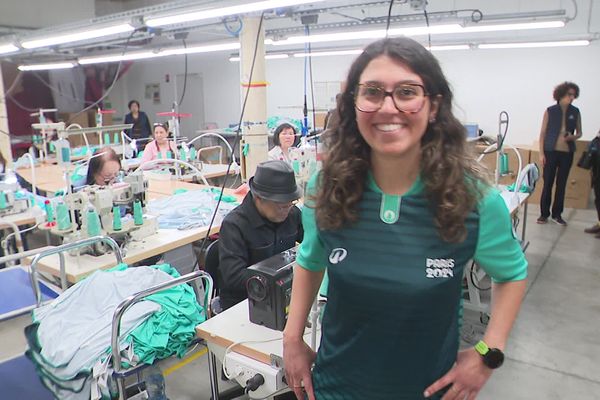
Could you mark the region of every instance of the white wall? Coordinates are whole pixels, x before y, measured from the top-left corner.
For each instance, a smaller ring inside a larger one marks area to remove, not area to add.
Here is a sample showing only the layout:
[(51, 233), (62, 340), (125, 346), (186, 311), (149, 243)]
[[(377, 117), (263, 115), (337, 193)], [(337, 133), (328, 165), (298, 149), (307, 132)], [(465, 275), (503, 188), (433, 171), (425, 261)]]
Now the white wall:
[[(456, 115), (462, 122), (475, 122), (488, 134), (495, 135), (498, 130), (498, 115), (503, 109), (509, 113), (510, 119), (508, 142), (514, 144), (531, 143), (537, 138), (544, 109), (554, 103), (552, 92), (555, 85), (566, 80), (574, 81), (581, 87), (581, 96), (573, 103), (581, 109), (584, 136), (591, 139), (600, 128), (600, 114), (597, 110), (600, 103), (600, 75), (597, 71), (600, 64), (600, 44), (593, 44), (586, 47), (543, 49), (474, 50), (436, 53), (455, 94)], [(217, 122), (220, 127), (225, 127), (239, 119), (240, 104), (239, 63), (229, 62), (227, 55), (190, 56), (188, 71), (203, 74), (204, 85), (205, 121)], [(301, 117), (303, 98), (303, 60), (299, 59), (267, 60), (268, 101), (267, 110), (269, 116)], [(143, 108), (152, 112), (165, 109), (172, 100), (172, 87), (163, 83), (162, 97), (164, 104), (157, 107), (147, 104), (143, 97), (144, 84), (158, 81), (163, 82), (165, 73), (183, 72), (183, 56), (168, 59), (150, 60), (138, 63), (127, 73), (125, 97), (138, 98), (143, 104)], [(313, 59), (313, 81), (343, 81), (353, 59), (350, 55), (337, 57), (322, 57)], [(279, 106), (299, 106), (294, 109)], [(192, 108), (182, 110), (192, 112)]]

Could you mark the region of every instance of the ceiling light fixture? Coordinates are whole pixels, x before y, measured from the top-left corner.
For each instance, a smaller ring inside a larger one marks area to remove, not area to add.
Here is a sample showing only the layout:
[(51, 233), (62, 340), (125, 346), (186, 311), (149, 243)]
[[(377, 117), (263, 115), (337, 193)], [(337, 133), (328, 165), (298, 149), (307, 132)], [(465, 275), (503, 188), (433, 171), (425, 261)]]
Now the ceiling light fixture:
[(262, 1), (226, 7), (202, 10), (191, 13), (189, 9), (177, 14), (148, 18), (145, 22), (148, 27), (155, 27), (201, 20), (260, 11), (270, 9), (285, 7), (318, 2), (324, 0), (270, 0), (268, 1)]
[[(265, 55), (265, 59), (285, 59), (289, 58), (289, 55), (285, 53), (281, 54), (267, 54)], [(234, 62), (238, 62), (240, 61), (240, 57), (238, 56), (233, 56), (229, 58), (229, 61)]]
[(209, 45), (186, 47), (181, 47), (170, 49), (166, 49), (159, 52), (160, 56), (177, 55), (190, 54), (212, 52), (228, 50), (236, 50), (240, 48), (240, 42), (230, 42), (228, 43), (224, 43)]
[(138, 60), (176, 55), (202, 53), (232, 50), (237, 50), (240, 48), (240, 44), (236, 42), (230, 42), (228, 43), (222, 43), (211, 45), (185, 47), (177, 47), (164, 49), (160, 50), (140, 52), (121, 54), (123, 53), (101, 55), (97, 56), (85, 57), (78, 59), (79, 64), (85, 65), (87, 64), (108, 63), (113, 62)]
[(494, 24), (486, 25), (482, 25), (468, 26), (463, 28), (461, 32), (462, 33), (490, 32), (501, 31), (526, 30), (535, 29), (561, 28), (565, 26), (565, 22), (561, 20), (555, 21), (534, 22), (522, 23), (502, 24), (492, 25)]
[(33, 71), (44, 70), (67, 69), (72, 68), (77, 64), (74, 62), (62, 62), (58, 63), (38, 64), (24, 65), (17, 66), (20, 71)]
[(302, 58), (312, 56), (310, 57), (328, 56), (351, 55), (357, 55), (362, 53), (364, 51), (361, 49), (354, 49), (350, 50), (328, 51), (316, 51), (309, 53), (302, 52), (300, 53), (294, 53), (292, 57), (298, 58)]
[(36, 39), (22, 41), (22, 47), (28, 49), (38, 48), (80, 41), (118, 34), (123, 33), (130, 32), (134, 30), (133, 26), (127, 23), (119, 24), (96, 29), (80, 31), (78, 32), (52, 36)]
[(590, 44), (590, 40), (572, 40), (570, 41), (557, 41), (535, 42), (509, 43), (478, 44), (480, 45), (476, 46), (480, 49), (495, 49), (518, 48), (528, 48), (551, 47), (561, 47), (582, 46), (586, 46)]
[(7, 44), (4, 44), (0, 45), (0, 54), (5, 54), (15, 52), (19, 50), (19, 48), (13, 44), (11, 43)]
[(470, 50), (471, 47), (467, 44), (462, 44), (460, 45), (435, 45), (430, 47), (426, 46), (427, 49), (431, 51), (442, 51), (463, 50)]
[[(423, 26), (419, 27), (397, 28), (390, 29), (387, 36), (417, 36), (431, 34), (451, 34), (472, 33), (515, 30), (554, 28), (564, 27), (564, 21), (547, 21), (545, 22), (536, 22), (507, 24), (472, 26), (464, 27), (458, 24), (433, 25), (429, 27)], [(374, 30), (347, 32), (342, 32), (326, 34), (317, 34), (309, 36), (293, 36), (286, 39), (278, 40), (265, 41), (265, 44), (271, 44), (277, 46), (296, 44), (300, 44), (308, 42), (313, 43), (352, 40), (379, 39), (385, 37), (385, 30), (382, 29), (378, 30)]]
[(78, 59), (79, 64), (84, 65), (90, 64), (105, 63), (117, 62), (122, 61), (128, 61), (160, 57), (160, 54), (154, 52), (149, 51), (145, 52), (141, 52), (122, 54), (123, 53), (116, 54), (112, 54), (102, 55), (90, 57), (83, 57)]

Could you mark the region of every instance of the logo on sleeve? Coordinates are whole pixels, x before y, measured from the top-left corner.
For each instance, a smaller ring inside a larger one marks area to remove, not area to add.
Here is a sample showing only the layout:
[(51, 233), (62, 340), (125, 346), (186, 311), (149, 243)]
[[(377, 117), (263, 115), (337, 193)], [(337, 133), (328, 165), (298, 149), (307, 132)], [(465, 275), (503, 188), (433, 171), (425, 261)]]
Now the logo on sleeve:
[(345, 259), (347, 255), (347, 250), (343, 248), (334, 248), (331, 252), (329, 258), (329, 262), (332, 264), (337, 264)]
[(454, 277), (454, 273), (455, 259), (436, 259), (426, 258), (426, 268), (425, 270), (427, 278), (450, 278)]

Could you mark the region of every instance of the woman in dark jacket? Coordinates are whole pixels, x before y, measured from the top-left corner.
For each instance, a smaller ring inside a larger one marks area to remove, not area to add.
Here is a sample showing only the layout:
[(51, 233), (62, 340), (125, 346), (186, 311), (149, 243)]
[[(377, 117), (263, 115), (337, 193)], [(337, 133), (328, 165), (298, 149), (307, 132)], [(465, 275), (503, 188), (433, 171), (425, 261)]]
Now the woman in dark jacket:
[[(126, 114), (124, 123), (129, 124), (133, 123), (133, 127), (125, 132), (130, 138), (135, 139), (148, 138), (151, 136), (152, 130), (149, 119), (146, 113), (140, 110), (140, 103), (136, 100), (132, 100), (128, 103), (128, 107), (131, 113)], [(145, 144), (137, 143), (137, 149), (138, 151), (143, 148)]]
[(592, 175), (592, 186), (594, 190), (595, 200), (595, 205), (597, 213), (598, 218), (598, 222), (584, 231), (587, 233), (595, 234), (596, 238), (600, 239), (600, 129), (597, 135), (592, 141), (588, 150), (592, 155), (592, 167), (591, 171)]
[[(579, 97), (579, 87), (573, 82), (564, 82), (554, 89), (553, 96), (557, 103), (547, 108), (544, 114), (539, 140), (540, 144), (540, 160), (543, 167), (543, 174), (544, 184), (540, 202), (541, 214), (537, 220), (538, 224), (546, 224), (550, 215), (553, 222), (563, 226), (567, 225), (562, 216), (567, 179), (572, 164), (575, 147), (575, 141), (582, 136), (581, 127), (581, 116), (578, 108), (572, 105), (573, 100)], [(554, 201), (552, 201), (552, 189), (556, 180), (556, 186)], [(552, 214), (550, 209), (552, 203)]]

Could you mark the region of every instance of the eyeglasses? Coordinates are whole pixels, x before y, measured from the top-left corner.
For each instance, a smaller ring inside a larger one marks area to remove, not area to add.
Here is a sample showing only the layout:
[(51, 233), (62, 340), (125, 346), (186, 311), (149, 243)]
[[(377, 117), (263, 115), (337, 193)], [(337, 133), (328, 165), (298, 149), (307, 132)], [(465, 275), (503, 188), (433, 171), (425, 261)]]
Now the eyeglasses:
[(159, 126), (163, 128), (168, 131), (168, 125), (165, 123), (154, 123), (153, 125), (154, 129), (155, 127), (159, 127)]
[(417, 84), (402, 84), (397, 86), (391, 91), (385, 91), (382, 87), (371, 84), (358, 84), (355, 93), (355, 105), (358, 110), (362, 112), (370, 113), (378, 111), (382, 107), (386, 97), (389, 96), (392, 98), (395, 108), (399, 111), (405, 113), (417, 113), (422, 109), (425, 103), (425, 99), (428, 95), (425, 90), (424, 86)]
[(290, 208), (298, 204), (298, 200), (296, 200), (292, 201), (283, 203), (282, 202), (268, 201), (272, 204), (277, 208), (280, 210), (285, 210)]

